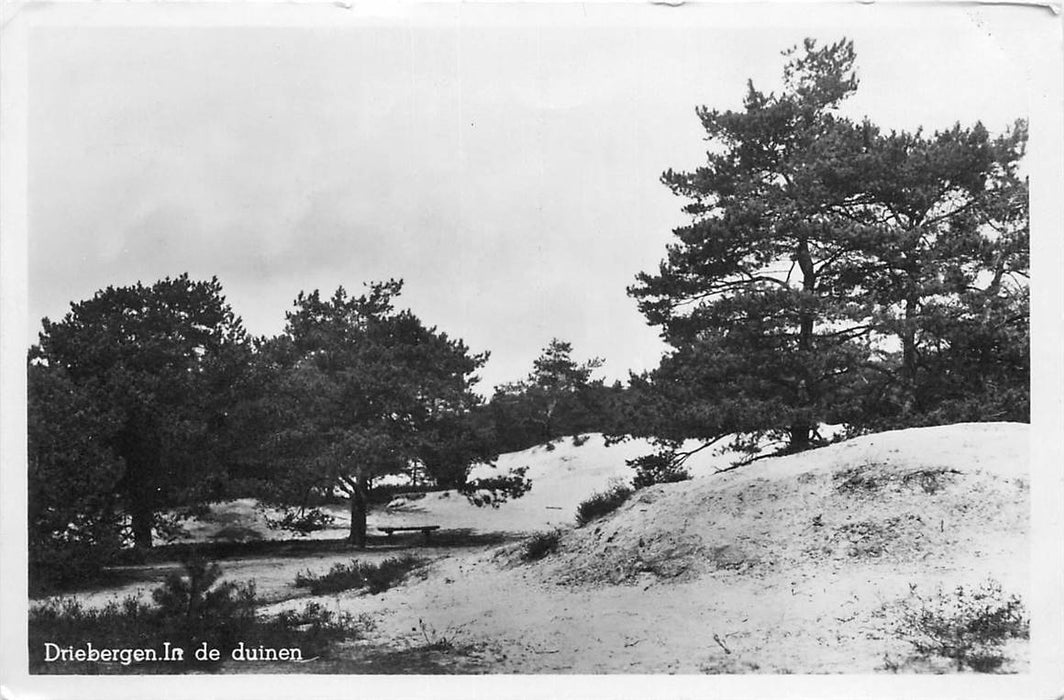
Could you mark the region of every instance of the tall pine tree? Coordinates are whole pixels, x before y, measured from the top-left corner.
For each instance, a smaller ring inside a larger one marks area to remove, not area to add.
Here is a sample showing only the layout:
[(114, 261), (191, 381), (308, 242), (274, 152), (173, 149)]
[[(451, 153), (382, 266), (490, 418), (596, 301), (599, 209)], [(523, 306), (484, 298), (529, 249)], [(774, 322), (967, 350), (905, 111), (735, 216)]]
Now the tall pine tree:
[[(711, 144), (705, 165), (691, 172), (666, 171), (661, 181), (690, 202), (684, 208), (693, 222), (674, 231), (676, 238), (656, 273), (641, 273), (629, 291), (651, 324), (658, 325), (671, 348), (651, 382), (665, 393), (670, 408), (682, 412), (683, 436), (714, 440), (726, 434), (784, 437), (793, 451), (811, 446), (818, 423), (840, 410), (854, 368), (865, 351), (867, 305), (849, 295), (844, 258), (853, 245), (854, 225), (837, 211), (851, 194), (831, 184), (834, 173), (863, 147), (854, 124), (838, 115), (839, 104), (856, 90), (853, 44), (845, 40), (822, 48), (809, 39), (802, 48), (789, 51), (781, 94), (765, 94), (749, 83), (742, 111), (696, 110)], [(669, 415), (661, 415), (652, 432), (669, 434)]]
[[(73, 385), (67, 395), (107, 421), (78, 418), (80, 426), (92, 425), (92, 452), (84, 455), (85, 464), (67, 458), (51, 461), (50, 469), (98, 469), (103, 463), (96, 453), (102, 449), (122, 468), (119, 475), (94, 481), (94, 490), (109, 490), (115, 509), (129, 518), (132, 539), (140, 549), (153, 545), (153, 531), (173, 525), (176, 508), (196, 506), (218, 495), (224, 487), (228, 446), (223, 438), (228, 410), (232, 404), (231, 390), (246, 367), (246, 339), (242, 324), (226, 303), (219, 280), (195, 281), (184, 275), (145, 286), (108, 287), (89, 299), (75, 304), (61, 321), (44, 320), (39, 343), (30, 350), (31, 378), (44, 389), (46, 378)], [(43, 409), (31, 414), (31, 464), (40, 469), (54, 455), (45, 436), (56, 433), (57, 421), (72, 417), (69, 411)]]

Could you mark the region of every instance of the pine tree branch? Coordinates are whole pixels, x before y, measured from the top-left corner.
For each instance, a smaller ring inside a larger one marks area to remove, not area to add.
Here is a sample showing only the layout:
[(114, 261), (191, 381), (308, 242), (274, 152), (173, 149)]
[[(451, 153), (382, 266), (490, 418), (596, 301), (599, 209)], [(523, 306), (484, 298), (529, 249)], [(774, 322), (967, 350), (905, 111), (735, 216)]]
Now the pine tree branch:
[(681, 466), (693, 455), (712, 446), (729, 435), (728, 434), (724, 434), (718, 436), (696, 448), (686, 452), (674, 452), (673, 454), (678, 457), (675, 461), (675, 466)]

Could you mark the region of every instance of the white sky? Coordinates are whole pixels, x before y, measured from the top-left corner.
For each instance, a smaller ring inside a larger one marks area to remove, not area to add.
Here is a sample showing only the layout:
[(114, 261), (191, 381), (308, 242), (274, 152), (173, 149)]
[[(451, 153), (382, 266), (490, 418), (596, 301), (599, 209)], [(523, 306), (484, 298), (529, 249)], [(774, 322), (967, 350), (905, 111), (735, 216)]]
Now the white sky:
[(401, 276), (407, 284), (399, 303), (493, 358), (483, 372), (482, 391), (525, 375), (540, 350), (554, 335), (573, 342), (577, 357), (603, 356), (610, 379), (655, 366), (663, 347), (624, 291), (639, 271), (655, 269), (675, 226), (686, 223), (678, 201), (657, 181), (662, 170), (695, 168), (705, 150), (694, 106), (739, 107), (747, 77), (765, 89), (778, 85), (784, 48), (812, 35), (827, 43), (843, 36), (855, 39), (861, 88), (845, 110), (889, 128), (938, 128), (981, 120), (995, 133), (1028, 112), (1027, 77), (1017, 47), (1021, 31), (997, 23), (1002, 11), (953, 8), (942, 13), (901, 7), (882, 24), (870, 8), (824, 17), (809, 7), (801, 25), (736, 27), (735, 11), (698, 18), (676, 11), (656, 27), (598, 21), (597, 9), (544, 27), (531, 21), (503, 28), (463, 22), (460, 12), (437, 24), (376, 23), (372, 28), (36, 28), (29, 46), (29, 318), (34, 339), (42, 316), (62, 317), (70, 301), (88, 298), (97, 289), (188, 272), (195, 278), (218, 276), (235, 311), (253, 334), (275, 334), (299, 290), (360, 290), (362, 282)]

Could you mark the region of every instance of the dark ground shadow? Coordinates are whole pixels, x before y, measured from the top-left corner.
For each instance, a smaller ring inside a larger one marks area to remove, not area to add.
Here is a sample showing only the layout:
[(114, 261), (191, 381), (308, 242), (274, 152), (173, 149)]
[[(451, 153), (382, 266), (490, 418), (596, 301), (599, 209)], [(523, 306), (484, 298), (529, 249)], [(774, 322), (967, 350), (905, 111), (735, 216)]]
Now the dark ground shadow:
[(159, 545), (146, 552), (125, 551), (116, 565), (105, 567), (98, 575), (41, 593), (47, 595), (56, 595), (93, 592), (132, 584), (159, 581), (161, 575), (182, 571), (182, 562), (194, 555), (222, 564), (232, 560), (252, 560), (260, 558), (311, 558), (323, 555), (345, 554), (357, 559), (362, 554), (397, 553), (418, 554), (419, 550), (466, 549), (495, 546), (520, 539), (520, 534), (481, 532), (470, 529), (447, 529), (433, 532), (427, 543), (421, 532), (399, 533), (389, 536), (382, 534), (369, 534), (367, 547), (364, 551), (355, 547), (345, 538), (322, 540), (299, 539), (243, 541), (235, 542), (223, 541), (165, 544)]

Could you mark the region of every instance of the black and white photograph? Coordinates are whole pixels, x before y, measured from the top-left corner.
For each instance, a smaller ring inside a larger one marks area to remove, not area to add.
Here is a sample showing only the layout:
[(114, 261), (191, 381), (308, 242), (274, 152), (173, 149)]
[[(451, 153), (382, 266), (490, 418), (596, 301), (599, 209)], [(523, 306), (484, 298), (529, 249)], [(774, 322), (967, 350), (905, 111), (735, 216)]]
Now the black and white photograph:
[(5, 9), (2, 77), (3, 585), (2, 697), (970, 697), (1054, 698), (1064, 693), (1062, 568), (1061, 197), (1062, 46), (1059, 7), (946, 3), (334, 3), (29, 4)]

